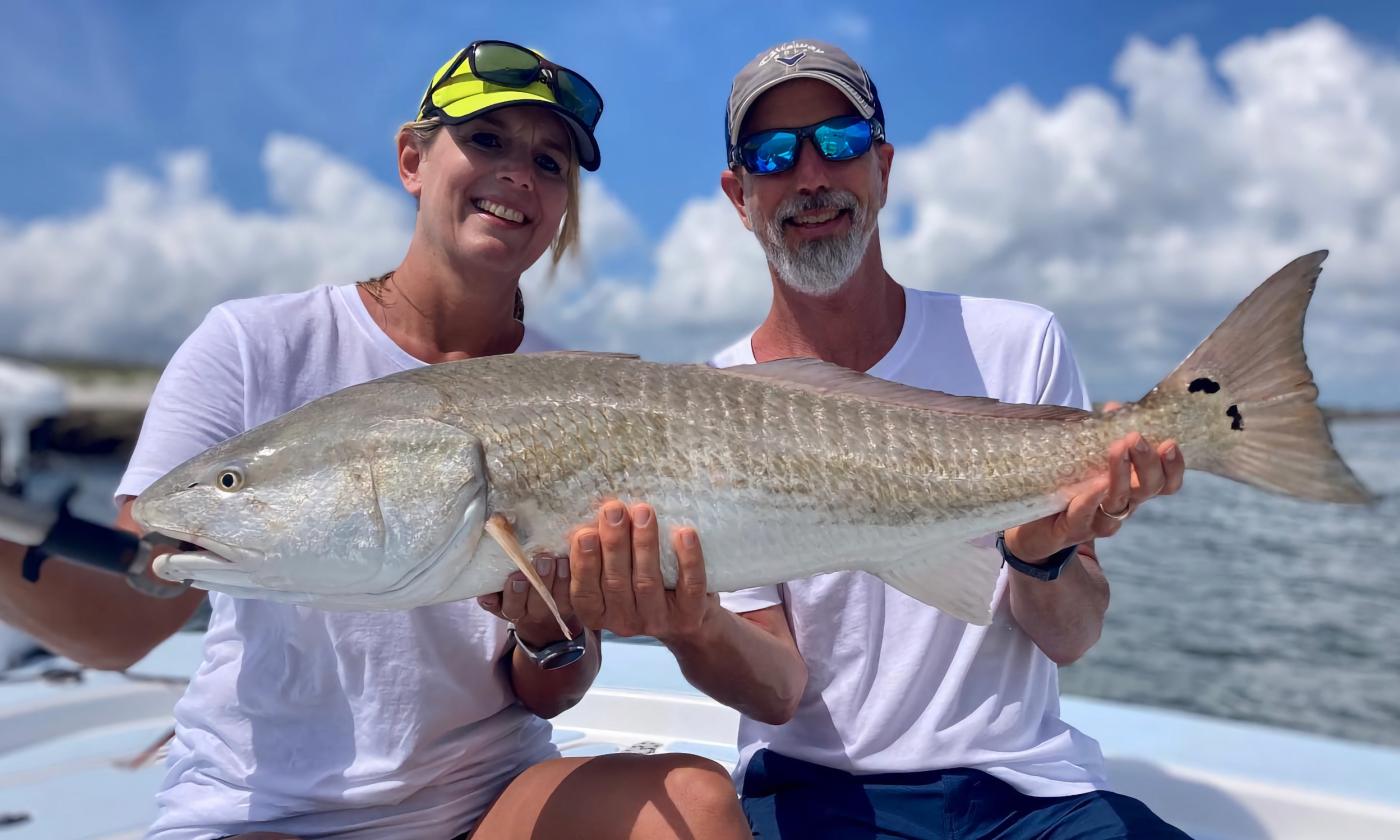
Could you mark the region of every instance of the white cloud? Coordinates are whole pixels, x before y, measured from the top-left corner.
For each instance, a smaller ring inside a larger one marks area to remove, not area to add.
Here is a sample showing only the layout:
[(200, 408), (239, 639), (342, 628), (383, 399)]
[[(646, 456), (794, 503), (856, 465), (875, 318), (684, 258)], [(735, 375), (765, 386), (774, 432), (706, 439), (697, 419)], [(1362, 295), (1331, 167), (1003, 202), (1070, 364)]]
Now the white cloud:
[[(1358, 402), (1400, 404), (1400, 383), (1387, 370), (1400, 347), (1400, 62), (1363, 45), (1333, 21), (1319, 19), (1235, 43), (1209, 64), (1189, 38), (1163, 46), (1132, 38), (1111, 68), (1116, 91), (1086, 86), (1047, 106), (1015, 86), (1003, 91), (967, 118), (897, 150), (889, 211), (883, 251), (893, 276), (912, 285), (1031, 300), (1054, 309), (1066, 324), (1097, 395), (1123, 397), (1152, 384), (1255, 284), (1294, 256), (1323, 246), (1332, 249), (1310, 320), (1308, 348), (1326, 395)], [(211, 304), (232, 297), (346, 282), (393, 266), (407, 245), (412, 207), (399, 191), (301, 138), (273, 137), (263, 159), (273, 206), (269, 211), (237, 211), (210, 190), (207, 161), (196, 152), (171, 157), (158, 175), (114, 169), (99, 207), (81, 216), (0, 225), (0, 274), (5, 285), (0, 345), (35, 352), (162, 358)], [(701, 358), (756, 325), (768, 305), (769, 283), (761, 251), (720, 192), (685, 203), (660, 241), (648, 243), (632, 214), (592, 178), (584, 193), (584, 260), (566, 262), (551, 281), (543, 264), (525, 276), (532, 318), (569, 345), (638, 351), (658, 359)]]
[(265, 212), (238, 212), (210, 190), (208, 160), (201, 152), (170, 155), (157, 177), (118, 167), (107, 176), (102, 202), (89, 213), (69, 218), (41, 220), (0, 233), (0, 271), (5, 279), (7, 305), (0, 312), (0, 335), (6, 348), (41, 355), (112, 357), (133, 360), (163, 360), (212, 305), (231, 298), (306, 288), (319, 283), (342, 282), (395, 264), (411, 230), (411, 207), (395, 192), (302, 138), (270, 137), (262, 158), (275, 208)]
[[(280, 135), (268, 139), (261, 158), (273, 207), (265, 211), (238, 211), (211, 190), (208, 158), (201, 151), (171, 154), (155, 176), (119, 166), (108, 174), (101, 203), (89, 212), (71, 217), (0, 226), (0, 267), (5, 305), (0, 310), (0, 349), (42, 356), (112, 358), (135, 361), (163, 361), (212, 305), (234, 298), (305, 289), (322, 283), (341, 284), (382, 272), (400, 261), (412, 233), (413, 205), (402, 192), (304, 138)], [(597, 258), (638, 245), (642, 237), (636, 222), (596, 178), (584, 182), (582, 236), (585, 253)], [(566, 260), (555, 282), (566, 291), (586, 276), (581, 263)], [(531, 282), (540, 282), (547, 273), (543, 265), (531, 271)]]
[[(1164, 48), (1133, 38), (1118, 58), (1113, 77), (1126, 91), (1126, 110), (1104, 90), (1082, 88), (1048, 109), (1016, 89), (1004, 92), (966, 121), (896, 155), (896, 204), (915, 219), (910, 233), (889, 243), (886, 252), (894, 275), (912, 284), (1033, 300), (1056, 310), (1069, 327), (1091, 379), (1124, 396), (1129, 386), (1148, 387), (1255, 285), (1294, 256), (1322, 247), (1333, 249), (1310, 320), (1309, 344), (1321, 382), (1351, 392), (1378, 373), (1377, 348), (1393, 347), (1400, 336), (1400, 286), (1394, 283), (1400, 248), (1400, 60), (1368, 51), (1337, 24), (1319, 18), (1291, 29), (1241, 41), (1224, 51), (1214, 66), (1225, 86), (1218, 87), (1193, 40), (1183, 38)], [(1400, 388), (1389, 378), (1386, 402), (1400, 401)]]
[[(1231, 45), (1211, 67), (1188, 37), (1166, 46), (1130, 39), (1112, 70), (1127, 106), (1104, 88), (1080, 87), (1049, 107), (1019, 88), (1006, 89), (964, 121), (897, 150), (888, 219), (909, 219), (911, 224), (883, 235), (887, 265), (896, 278), (911, 285), (1030, 300), (1054, 309), (1066, 324), (1096, 393), (1128, 398), (1154, 383), (1256, 284), (1293, 257), (1321, 247), (1332, 249), (1310, 320), (1308, 346), (1325, 395), (1357, 402), (1400, 403), (1400, 386), (1382, 361), (1400, 346), (1400, 88), (1400, 60), (1365, 48), (1336, 23), (1321, 19)], [(607, 344), (665, 357), (699, 357), (754, 324), (767, 304), (768, 282), (757, 248), (719, 193), (685, 207), (656, 251), (656, 276), (650, 283), (597, 288), (590, 318)]]

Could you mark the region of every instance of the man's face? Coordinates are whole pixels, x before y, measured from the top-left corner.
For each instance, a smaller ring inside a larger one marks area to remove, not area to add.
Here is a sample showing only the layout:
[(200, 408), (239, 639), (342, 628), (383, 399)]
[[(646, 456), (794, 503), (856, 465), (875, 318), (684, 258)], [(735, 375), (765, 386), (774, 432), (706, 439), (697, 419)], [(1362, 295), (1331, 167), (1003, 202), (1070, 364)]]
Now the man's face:
[[(800, 292), (825, 297), (838, 291), (856, 270), (864, 256), (876, 226), (878, 212), (884, 203), (892, 149), (886, 144), (876, 144), (865, 154), (849, 161), (827, 161), (819, 155), (810, 140), (803, 139), (794, 167), (778, 174), (755, 175), (744, 170), (722, 176), (722, 184), (746, 224), (754, 232), (781, 281)], [(769, 129), (805, 127), (837, 116), (858, 114), (851, 102), (835, 88), (819, 80), (802, 78), (783, 83), (763, 94), (747, 114), (740, 137)]]

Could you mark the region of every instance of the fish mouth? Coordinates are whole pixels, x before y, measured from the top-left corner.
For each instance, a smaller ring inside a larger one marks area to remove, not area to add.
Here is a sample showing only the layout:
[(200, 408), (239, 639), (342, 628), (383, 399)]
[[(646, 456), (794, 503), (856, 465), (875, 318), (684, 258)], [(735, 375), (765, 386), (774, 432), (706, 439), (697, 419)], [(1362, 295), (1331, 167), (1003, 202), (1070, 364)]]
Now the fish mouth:
[(252, 576), (263, 564), (265, 553), (258, 550), (228, 545), (207, 537), (165, 528), (156, 527), (149, 530), (198, 547), (194, 550), (184, 550), (159, 555), (152, 560), (151, 570), (157, 577), (174, 582), (223, 583), (234, 584), (250, 582)]

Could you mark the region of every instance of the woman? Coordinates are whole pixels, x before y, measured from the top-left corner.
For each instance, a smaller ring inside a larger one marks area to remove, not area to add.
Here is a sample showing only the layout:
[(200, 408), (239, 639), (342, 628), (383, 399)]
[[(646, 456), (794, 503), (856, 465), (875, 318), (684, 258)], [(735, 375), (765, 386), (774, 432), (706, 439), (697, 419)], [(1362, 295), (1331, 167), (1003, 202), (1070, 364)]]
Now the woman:
[[(545, 721), (581, 698), (599, 667), (598, 639), (573, 617), (562, 562), (541, 559), (539, 569), (583, 646), (571, 645), (517, 573), (502, 597), (388, 613), (334, 613), (214, 594), (203, 662), (176, 708), (177, 727), (152, 839), (193, 840), (222, 837), (444, 838), (533, 836), (748, 837), (728, 776), (715, 763), (691, 756), (558, 758)], [(597, 169), (600, 154), (592, 132), (602, 112), (602, 100), (584, 78), (514, 44), (486, 41), (469, 45), (435, 73), (416, 118), (397, 133), (398, 176), (419, 207), (410, 247), (398, 268), (370, 282), (220, 304), (175, 354), (156, 391), (131, 464), (117, 491), (128, 522), (131, 499), (168, 469), (219, 441), (331, 391), (423, 364), (550, 347), (523, 324), (518, 277), (552, 246), (556, 263), (578, 239), (578, 168)], [(514, 619), (515, 640), (499, 617), (503, 611)]]

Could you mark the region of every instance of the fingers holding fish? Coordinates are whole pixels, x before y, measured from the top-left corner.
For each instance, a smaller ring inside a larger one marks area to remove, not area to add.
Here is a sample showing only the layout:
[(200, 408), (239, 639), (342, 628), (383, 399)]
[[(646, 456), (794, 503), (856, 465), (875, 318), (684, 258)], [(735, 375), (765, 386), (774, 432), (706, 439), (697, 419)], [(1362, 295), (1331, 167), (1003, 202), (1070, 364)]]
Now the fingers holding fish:
[(1134, 505), (1133, 492), (1134, 465), (1132, 460), (1134, 438), (1141, 439), (1133, 434), (1114, 442), (1109, 448), (1107, 476), (1108, 480), (1107, 490), (1096, 509), (1090, 536), (1107, 537), (1114, 535), (1131, 513)]
[(672, 546), (678, 560), (678, 571), (676, 587), (672, 599), (673, 606), (665, 635), (655, 634), (660, 639), (683, 637), (697, 633), (700, 629), (709, 607), (718, 605), (718, 596), (709, 594), (703, 553), (698, 535), (693, 527), (681, 527), (672, 532)]
[(1185, 466), (1184, 459), (1175, 441), (1166, 441), (1154, 447), (1139, 434), (1133, 433), (1114, 443), (1109, 450), (1109, 490), (1096, 519), (1094, 530), (1095, 536), (1106, 537), (1116, 533), (1121, 526), (1143, 503), (1154, 497), (1174, 494), (1180, 490), (1184, 479)]
[(1165, 442), (1158, 447), (1158, 453), (1162, 461), (1164, 474), (1163, 486), (1158, 495), (1172, 495), (1180, 491), (1183, 484), (1186, 466), (1179, 447), (1175, 441), (1170, 440)]
[(632, 577), (633, 591), (640, 624), (639, 632), (645, 635), (657, 636), (665, 632), (668, 608), (664, 582), (661, 574), (659, 532), (654, 510), (644, 502), (631, 507)]
[(569, 591), (575, 613), (586, 626), (601, 630), (606, 608), (602, 590), (598, 583), (601, 575), (601, 549), (598, 530), (593, 526), (576, 529), (570, 536), (570, 554), (569, 558), (570, 576)]
[[(535, 645), (547, 644), (562, 638), (562, 632), (547, 602), (531, 585), (521, 572), (511, 574), (501, 595), (500, 615), (514, 624), (518, 636), (528, 643)], [(573, 624), (574, 612), (569, 595), (568, 559), (540, 553), (533, 560), (535, 570), (550, 592), (561, 615), (567, 623)]]
[(627, 509), (620, 501), (613, 500), (604, 504), (600, 512), (598, 532), (602, 558), (600, 579), (606, 628), (621, 636), (633, 636), (642, 632), (634, 591), (633, 572), (633, 528)]

